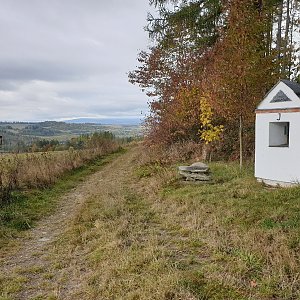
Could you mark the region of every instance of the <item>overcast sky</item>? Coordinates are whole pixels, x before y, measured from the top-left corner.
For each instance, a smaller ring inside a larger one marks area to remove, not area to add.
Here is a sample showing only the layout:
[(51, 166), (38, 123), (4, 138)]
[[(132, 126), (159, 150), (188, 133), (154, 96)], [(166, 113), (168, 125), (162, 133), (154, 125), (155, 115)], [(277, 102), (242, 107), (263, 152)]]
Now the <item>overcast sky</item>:
[(140, 116), (141, 112), (147, 111), (146, 96), (140, 92), (138, 87), (128, 83), (127, 73), (135, 68), (137, 55), (140, 50), (146, 49), (148, 42), (147, 33), (142, 29), (146, 24), (146, 17), (149, 10), (148, 0), (2, 0), (0, 12), (0, 36), (1, 40), (0, 55), (0, 121), (28, 121), (55, 120), (82, 117), (125, 117)]

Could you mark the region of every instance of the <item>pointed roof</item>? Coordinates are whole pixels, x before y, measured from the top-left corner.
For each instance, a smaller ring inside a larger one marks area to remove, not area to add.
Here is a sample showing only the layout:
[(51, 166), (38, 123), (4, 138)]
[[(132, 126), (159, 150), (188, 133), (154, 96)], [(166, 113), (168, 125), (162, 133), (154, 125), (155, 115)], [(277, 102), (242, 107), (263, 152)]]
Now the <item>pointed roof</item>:
[(288, 86), (288, 87), (292, 89), (297, 96), (300, 96), (300, 84), (291, 81), (286, 79), (285, 79), (280, 80)]
[(268, 93), (265, 97), (263, 101), (257, 106), (257, 111), (264, 110), (289, 109), (294, 108), (300, 109), (300, 84), (290, 81), (286, 79), (281, 79)]

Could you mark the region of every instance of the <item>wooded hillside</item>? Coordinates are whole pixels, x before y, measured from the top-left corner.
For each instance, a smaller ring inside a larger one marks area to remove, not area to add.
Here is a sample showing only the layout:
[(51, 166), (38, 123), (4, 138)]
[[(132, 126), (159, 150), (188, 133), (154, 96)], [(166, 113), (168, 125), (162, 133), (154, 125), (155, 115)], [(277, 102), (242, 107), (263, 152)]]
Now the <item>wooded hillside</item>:
[(146, 28), (153, 42), (151, 47), (138, 55), (140, 65), (129, 74), (129, 80), (145, 91), (149, 97), (150, 114), (147, 119), (148, 136), (147, 141), (151, 144), (169, 146), (175, 143), (184, 143), (189, 140), (204, 145), (205, 154), (213, 149), (221, 157), (232, 158), (252, 155), (254, 146), (254, 110), (265, 94), (279, 79), (285, 78), (299, 81), (299, 0), (191, 0), (187, 1), (175, 0), (150, 0), (151, 5), (156, 8), (157, 14), (148, 16), (148, 24)]

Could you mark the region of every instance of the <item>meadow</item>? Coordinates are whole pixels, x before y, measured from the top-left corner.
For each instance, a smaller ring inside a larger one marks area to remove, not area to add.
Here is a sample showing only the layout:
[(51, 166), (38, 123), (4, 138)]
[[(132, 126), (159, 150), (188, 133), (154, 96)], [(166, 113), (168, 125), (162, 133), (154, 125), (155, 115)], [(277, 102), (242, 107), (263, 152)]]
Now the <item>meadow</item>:
[(74, 187), (89, 174), (93, 173), (99, 167), (103, 165), (106, 161), (105, 157), (110, 154), (121, 150), (120, 143), (117, 139), (107, 139), (100, 136), (94, 136), (92, 147), (87, 148), (80, 150), (76, 150), (71, 147), (65, 151), (57, 151), (15, 154), (0, 154), (0, 249), (11, 243), (22, 231), (30, 229), (35, 222), (49, 214), (55, 208), (59, 198), (63, 193)]
[(51, 185), (54, 183), (66, 172), (80, 167), (92, 160), (103, 155), (116, 151), (120, 144), (115, 140), (107, 140), (103, 139), (94, 146), (93, 147), (81, 150), (75, 150), (71, 147), (66, 151), (57, 151), (33, 153), (13, 154), (4, 154), (0, 156), (0, 204), (4, 204), (13, 201), (12, 192), (15, 190), (19, 190), (31, 188), (43, 188)]
[[(148, 150), (139, 146), (131, 148), (119, 157), (115, 156), (104, 168), (97, 185), (91, 187), (83, 205), (79, 207), (68, 226), (47, 251), (47, 264), (40, 266), (38, 270), (27, 267), (20, 267), (8, 277), (0, 277), (0, 290), (3, 288), (2, 299), (21, 299), (22, 291), (28, 290), (39, 299), (138, 299), (177, 300), (184, 299), (197, 300), (201, 299), (224, 300), (288, 300), (300, 298), (300, 201), (300, 188), (271, 188), (255, 181), (253, 174), (253, 166), (249, 162), (241, 172), (236, 162), (210, 162), (213, 180), (210, 184), (187, 184), (182, 182), (177, 175), (177, 163), (163, 164), (151, 160)], [(33, 274), (38, 287), (29, 280)], [(59, 181), (49, 192), (59, 185)]]

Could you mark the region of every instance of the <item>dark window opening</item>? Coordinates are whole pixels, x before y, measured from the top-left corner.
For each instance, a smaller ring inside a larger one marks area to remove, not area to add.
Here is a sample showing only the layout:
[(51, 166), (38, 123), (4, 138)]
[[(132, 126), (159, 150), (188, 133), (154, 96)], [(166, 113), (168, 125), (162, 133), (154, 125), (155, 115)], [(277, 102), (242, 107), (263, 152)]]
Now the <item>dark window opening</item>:
[(269, 146), (272, 147), (289, 147), (289, 133), (290, 123), (288, 122), (273, 122), (269, 123)]

